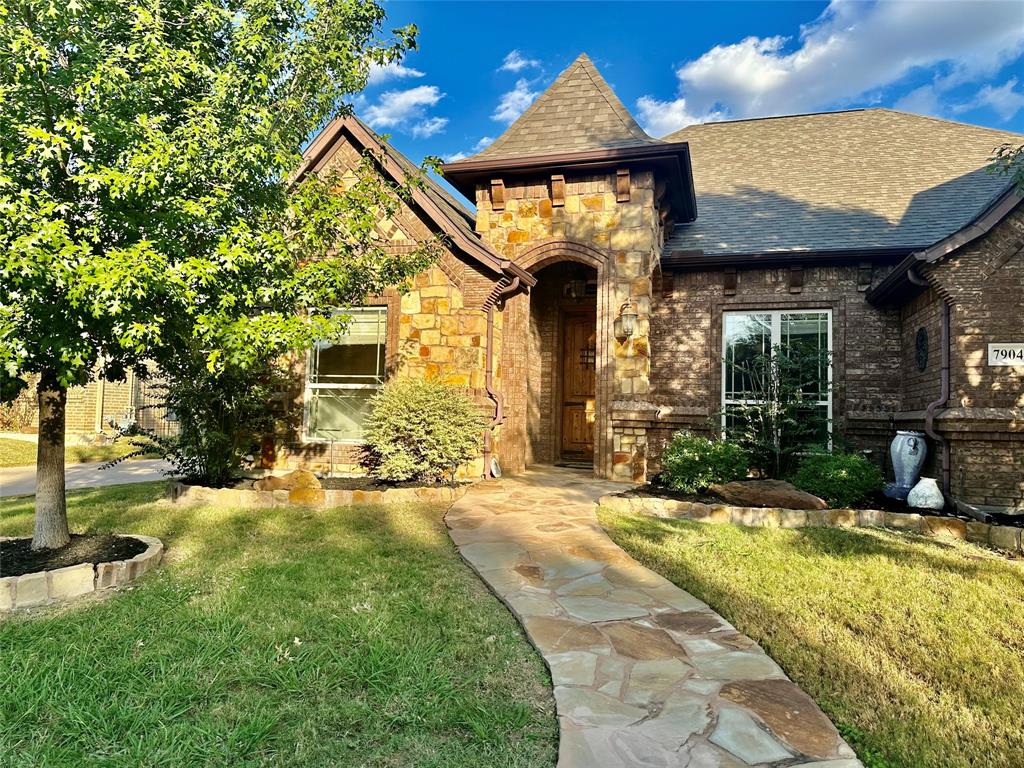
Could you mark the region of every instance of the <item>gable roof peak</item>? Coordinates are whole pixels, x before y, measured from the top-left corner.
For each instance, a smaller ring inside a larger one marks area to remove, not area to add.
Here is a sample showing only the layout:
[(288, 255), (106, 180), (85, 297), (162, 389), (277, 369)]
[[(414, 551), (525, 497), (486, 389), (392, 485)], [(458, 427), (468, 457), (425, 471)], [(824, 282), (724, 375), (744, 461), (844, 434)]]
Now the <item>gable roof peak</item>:
[(586, 53), (581, 53), (504, 133), (485, 149), (467, 160), (493, 160), (658, 144), (662, 142), (647, 135), (608, 85)]

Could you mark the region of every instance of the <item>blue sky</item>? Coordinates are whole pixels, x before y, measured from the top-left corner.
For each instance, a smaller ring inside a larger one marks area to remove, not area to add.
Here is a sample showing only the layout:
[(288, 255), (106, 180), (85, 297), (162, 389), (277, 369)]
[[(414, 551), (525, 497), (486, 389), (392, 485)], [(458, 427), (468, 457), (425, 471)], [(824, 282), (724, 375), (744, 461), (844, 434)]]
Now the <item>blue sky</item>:
[(397, 0), (385, 3), (389, 26), (418, 24), (420, 50), (409, 54), (401, 65), (374, 72), (370, 85), (356, 100), (356, 112), (416, 162), (429, 153), (449, 160), (475, 152), (500, 133), (581, 52), (588, 53), (628, 109), (651, 134), (660, 137), (691, 122), (869, 106), (884, 106), (1024, 133), (1024, 4), (1018, 0), (925, 0), (882, 2), (614, 2), (408, 2)]

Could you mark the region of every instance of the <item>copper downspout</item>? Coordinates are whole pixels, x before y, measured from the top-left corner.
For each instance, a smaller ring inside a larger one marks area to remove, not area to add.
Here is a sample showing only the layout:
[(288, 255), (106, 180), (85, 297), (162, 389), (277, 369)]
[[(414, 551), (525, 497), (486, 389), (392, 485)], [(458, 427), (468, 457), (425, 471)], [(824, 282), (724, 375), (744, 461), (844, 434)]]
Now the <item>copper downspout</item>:
[(484, 468), (483, 477), (488, 478), (493, 477), (492, 468), (492, 434), (495, 427), (504, 423), (503, 399), (500, 393), (496, 392), (493, 387), (494, 314), (496, 304), (501, 302), (504, 297), (516, 291), (520, 284), (520, 277), (516, 275), (508, 286), (496, 290), (488, 301), (487, 306), (486, 354), (485, 369), (485, 389), (489, 399), (494, 403), (494, 412), (489, 425), (483, 432), (483, 452)]
[[(931, 438), (940, 448), (942, 467), (942, 490), (948, 504), (952, 503), (951, 484), (950, 448), (948, 442), (935, 428), (934, 422), (939, 409), (945, 409), (950, 395), (950, 340), (951, 304), (943, 298), (943, 308), (941, 320), (941, 338), (942, 362), (939, 397), (927, 405), (924, 429), (927, 436)], [(910, 282), (918, 286), (931, 287), (929, 283), (918, 275), (912, 267), (906, 272)]]

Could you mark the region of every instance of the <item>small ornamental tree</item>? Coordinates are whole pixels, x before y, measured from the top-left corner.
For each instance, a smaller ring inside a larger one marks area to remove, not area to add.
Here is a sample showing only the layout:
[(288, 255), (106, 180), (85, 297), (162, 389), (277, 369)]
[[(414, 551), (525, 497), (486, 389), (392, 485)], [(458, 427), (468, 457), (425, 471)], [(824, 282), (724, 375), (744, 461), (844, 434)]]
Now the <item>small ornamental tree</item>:
[(769, 350), (752, 355), (743, 364), (732, 364), (743, 376), (747, 387), (745, 403), (731, 406), (726, 413), (724, 433), (728, 440), (740, 446), (749, 457), (751, 466), (758, 469), (764, 477), (782, 478), (789, 472), (802, 454), (829, 445), (829, 419), (816, 404), (822, 399), (830, 386), (824, 373), (832, 365), (829, 352), (797, 345), (788, 346), (776, 345)]
[(340, 186), (337, 179), (310, 176), (290, 190), (287, 181), (300, 162), (300, 147), (315, 130), (346, 109), (345, 96), (363, 88), (371, 65), (392, 62), (416, 44), (414, 27), (382, 35), (383, 8), (368, 0), (0, 0), (0, 394), (9, 401), (29, 374), (38, 374), (39, 440), (34, 548), (58, 548), (69, 541), (64, 494), (63, 454), (66, 390), (97, 375), (114, 380), (151, 360), (169, 376), (186, 375), (199, 360), (211, 372), (256, 366), (281, 353), (339, 333), (344, 320), (331, 318), (329, 308), (349, 305), (423, 268), (430, 248), (395, 256), (377, 236), (377, 223), (403, 193), (368, 171)]

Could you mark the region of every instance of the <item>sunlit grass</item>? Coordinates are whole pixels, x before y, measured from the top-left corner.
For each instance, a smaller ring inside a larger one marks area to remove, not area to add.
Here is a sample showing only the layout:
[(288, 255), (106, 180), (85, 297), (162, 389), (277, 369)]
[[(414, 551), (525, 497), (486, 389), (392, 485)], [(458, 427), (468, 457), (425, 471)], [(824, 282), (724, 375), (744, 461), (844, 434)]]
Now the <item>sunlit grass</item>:
[[(65, 460), (67, 464), (106, 461), (120, 457), (137, 450), (136, 446), (131, 445), (126, 439), (114, 443), (102, 445), (68, 445), (65, 450)], [(25, 440), (0, 438), (0, 467), (30, 466), (36, 463), (37, 443)]]
[[(161, 537), (169, 547), (165, 565), (132, 588), (104, 600), (18, 615), (0, 622), (0, 762), (5, 765), (244, 766), (543, 766), (555, 763), (556, 725), (545, 670), (512, 618), (463, 565), (443, 530), (440, 507), (242, 510), (176, 507), (160, 501), (162, 483), (83, 492), (71, 496), (72, 529), (146, 533)], [(27, 534), (32, 523), (29, 501), (0, 503), (0, 534)]]
[(612, 538), (639, 560), (706, 602), (761, 645), (830, 715), (868, 766), (1021, 766), (1024, 754), (1024, 566), (973, 546), (872, 529), (834, 529), (770, 530), (632, 516), (601, 509), (600, 518)]

